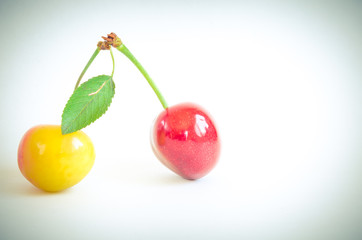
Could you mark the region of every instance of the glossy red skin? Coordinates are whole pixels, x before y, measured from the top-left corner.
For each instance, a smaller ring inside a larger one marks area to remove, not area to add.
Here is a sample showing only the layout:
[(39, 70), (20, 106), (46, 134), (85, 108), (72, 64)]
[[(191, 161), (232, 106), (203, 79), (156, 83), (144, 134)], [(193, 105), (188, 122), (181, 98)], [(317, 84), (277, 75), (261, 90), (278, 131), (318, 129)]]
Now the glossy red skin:
[(189, 103), (184, 103), (172, 106), (161, 112), (155, 122), (152, 130), (151, 143), (154, 153), (164, 165), (182, 177), (186, 179), (194, 180), (202, 177), (209, 173), (215, 166), (218, 160), (220, 153), (220, 138), (216, 126), (208, 113), (201, 107), (195, 104)]

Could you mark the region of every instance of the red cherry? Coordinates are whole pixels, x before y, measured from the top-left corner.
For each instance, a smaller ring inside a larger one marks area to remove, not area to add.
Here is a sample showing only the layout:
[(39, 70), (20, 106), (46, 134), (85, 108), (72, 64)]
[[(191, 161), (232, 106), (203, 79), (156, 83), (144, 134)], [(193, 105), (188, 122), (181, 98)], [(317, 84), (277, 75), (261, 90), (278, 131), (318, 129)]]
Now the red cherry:
[(199, 106), (191, 103), (184, 103), (169, 107), (166, 101), (152, 79), (143, 67), (123, 43), (116, 48), (121, 52), (135, 65), (145, 78), (157, 96), (162, 106), (165, 110), (159, 115), (154, 124), (151, 134), (151, 143), (153, 151), (160, 161), (167, 167), (184, 178), (192, 180), (201, 178), (211, 171), (217, 163), (220, 153), (220, 139), (215, 125), (208, 113)]
[(215, 125), (210, 116), (204, 109), (197, 105), (190, 103), (184, 103), (166, 108), (158, 117), (155, 122), (152, 130), (151, 143), (153, 151), (160, 161), (167, 167), (183, 178), (192, 180), (201, 178), (211, 171), (217, 163), (220, 153), (220, 140), (218, 132)]

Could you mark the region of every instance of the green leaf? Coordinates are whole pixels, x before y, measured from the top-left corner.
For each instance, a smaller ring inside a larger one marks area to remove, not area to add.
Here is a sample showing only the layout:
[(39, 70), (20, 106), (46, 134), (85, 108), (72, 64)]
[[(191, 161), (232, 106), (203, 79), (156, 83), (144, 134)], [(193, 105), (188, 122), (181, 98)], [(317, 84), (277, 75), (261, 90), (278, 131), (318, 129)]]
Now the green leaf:
[(115, 93), (115, 85), (113, 80), (111, 76), (105, 75), (101, 75), (90, 79), (86, 82), (81, 85), (75, 90), (70, 98), (67, 103), (63, 111), (62, 118), (61, 128), (62, 134), (66, 134), (74, 132), (79, 130), (89, 125), (93, 122), (99, 118), (106, 112), (112, 101), (112, 99)]

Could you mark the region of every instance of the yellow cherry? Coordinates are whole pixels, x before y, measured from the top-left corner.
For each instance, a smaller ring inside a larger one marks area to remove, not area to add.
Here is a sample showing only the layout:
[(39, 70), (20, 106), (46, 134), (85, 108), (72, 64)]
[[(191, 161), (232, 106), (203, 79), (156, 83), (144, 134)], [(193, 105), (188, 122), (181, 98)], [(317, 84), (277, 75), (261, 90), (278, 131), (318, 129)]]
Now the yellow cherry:
[(18, 150), (18, 161), (19, 169), (26, 179), (39, 189), (50, 192), (55, 192), (63, 190), (73, 186), (81, 181), (89, 172), (94, 164), (95, 156), (94, 147), (89, 137), (81, 131), (78, 131), (70, 134), (62, 135), (61, 130), (61, 126), (55, 125), (39, 125), (28, 130), (23, 137), (20, 142)]

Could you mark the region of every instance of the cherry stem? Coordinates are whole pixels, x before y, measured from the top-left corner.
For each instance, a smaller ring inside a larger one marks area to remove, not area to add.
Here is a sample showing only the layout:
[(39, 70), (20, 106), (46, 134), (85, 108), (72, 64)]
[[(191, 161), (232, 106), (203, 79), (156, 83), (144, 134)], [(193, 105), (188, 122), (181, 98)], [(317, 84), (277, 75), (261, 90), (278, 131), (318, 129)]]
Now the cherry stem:
[(112, 60), (113, 67), (111, 77), (113, 78), (115, 66), (114, 55), (113, 57), (113, 53), (111, 47), (110, 50), (109, 48)]
[(166, 100), (164, 98), (154, 82), (146, 71), (143, 67), (134, 56), (123, 43), (121, 45), (116, 47), (116, 49), (123, 53), (138, 69), (142, 74), (148, 82), (151, 87), (157, 96), (162, 105), (164, 109), (167, 109), (168, 107)]
[[(89, 67), (100, 51), (101, 49), (97, 47), (97, 48), (89, 60), (79, 77), (74, 90), (77, 89), (80, 83), (82, 78)], [(113, 56), (112, 54), (112, 58), (113, 60)], [(113, 73), (112, 71), (112, 75), (113, 77)], [(114, 63), (114, 60), (113, 61)]]

